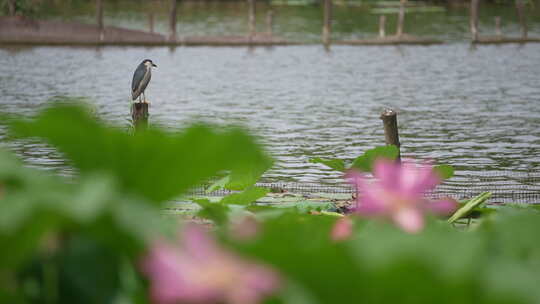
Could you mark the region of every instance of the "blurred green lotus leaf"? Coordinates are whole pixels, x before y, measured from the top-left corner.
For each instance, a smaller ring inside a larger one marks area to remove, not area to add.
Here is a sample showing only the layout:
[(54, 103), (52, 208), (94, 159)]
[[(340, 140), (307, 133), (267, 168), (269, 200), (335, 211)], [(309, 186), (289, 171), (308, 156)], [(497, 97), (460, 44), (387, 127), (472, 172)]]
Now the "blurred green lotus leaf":
[(453, 167), (449, 165), (441, 164), (442, 165), (437, 165), (433, 167), (434, 171), (438, 174), (441, 179), (444, 180), (451, 178), (454, 174), (454, 169)]
[(376, 159), (383, 158), (393, 160), (397, 158), (399, 154), (399, 150), (396, 146), (392, 145), (388, 145), (386, 146), (382, 146), (367, 150), (360, 156), (355, 159), (352, 164), (351, 168), (359, 170), (365, 172), (372, 172), (374, 163)]
[(23, 138), (36, 137), (44, 140), (58, 149), (83, 176), (98, 172), (105, 172), (114, 176), (123, 191), (141, 196), (150, 201), (158, 204), (176, 197), (190, 188), (224, 170), (235, 172), (254, 172), (242, 181), (243, 186), (248, 184), (259, 177), (271, 164), (271, 160), (245, 131), (233, 128), (222, 130), (203, 125), (194, 125), (180, 132), (167, 132), (153, 128), (130, 134), (118, 128), (109, 126), (101, 122), (83, 107), (77, 105), (61, 104), (42, 111), (35, 119), (29, 120), (16, 119), (10, 121), (9, 126), (15, 136)]
[(338, 171), (345, 172), (346, 169), (344, 161), (340, 159), (329, 159), (317, 158), (314, 158), (310, 159), (311, 164), (312, 163), (319, 163), (324, 165), (334, 170)]

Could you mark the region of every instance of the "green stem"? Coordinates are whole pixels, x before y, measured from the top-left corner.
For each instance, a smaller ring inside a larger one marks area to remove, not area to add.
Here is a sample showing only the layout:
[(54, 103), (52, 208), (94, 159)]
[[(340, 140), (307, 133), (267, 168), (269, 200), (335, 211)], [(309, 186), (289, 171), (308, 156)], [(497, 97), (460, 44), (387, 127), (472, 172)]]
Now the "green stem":
[(466, 216), (475, 208), (482, 204), (486, 201), (491, 197), (491, 192), (485, 192), (469, 200), (464, 206), (459, 209), (448, 219), (448, 223), (453, 223), (457, 220)]
[(48, 259), (43, 263), (43, 267), (44, 295), (45, 303), (57, 303), (58, 297), (58, 274), (56, 266), (53, 260)]

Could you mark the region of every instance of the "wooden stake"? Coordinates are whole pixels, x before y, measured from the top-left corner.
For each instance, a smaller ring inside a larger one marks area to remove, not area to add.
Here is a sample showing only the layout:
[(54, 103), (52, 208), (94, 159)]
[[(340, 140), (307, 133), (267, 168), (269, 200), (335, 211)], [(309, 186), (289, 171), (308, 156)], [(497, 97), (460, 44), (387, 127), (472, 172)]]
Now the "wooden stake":
[(273, 33), (273, 18), (274, 12), (273, 10), (269, 10), (267, 13), (266, 20), (267, 30), (267, 34), (271, 36)]
[(155, 31), (155, 13), (157, 9), (157, 0), (151, 0), (149, 7), (149, 12), (148, 16), (149, 20), (149, 31), (152, 33), (156, 32)]
[(405, 8), (406, 0), (400, 0), (400, 5), (398, 17), (398, 21), (396, 33), (397, 36), (400, 37), (403, 35), (404, 31), (404, 24), (405, 12)]
[(256, 11), (255, 0), (248, 0), (248, 26), (250, 40), (256, 33)]
[(154, 12), (150, 12), (148, 15), (148, 17), (149, 29), (150, 33), (154, 33)]
[(496, 36), (500, 39), (502, 37), (501, 24), (501, 18), (500, 16), (496, 16), (495, 19), (495, 30)]
[[(397, 118), (397, 113), (393, 110), (389, 109), (385, 109), (381, 114), (380, 118), (383, 120), (384, 131), (385, 135), (385, 141), (387, 145), (393, 145), (397, 147), (399, 151), (400, 148), (400, 144), (398, 131)], [(397, 160), (400, 161), (400, 153), (398, 151), (398, 156)]]
[(528, 28), (526, 19), (525, 8), (525, 2), (522, 0), (516, 0), (516, 9), (521, 29), (521, 38), (523, 39), (527, 39), (528, 33)]
[(331, 37), (332, 13), (332, 0), (324, 0), (323, 15), (323, 23), (322, 40), (324, 45), (327, 46), (330, 44)]
[(148, 103), (144, 103), (134, 102), (133, 104), (132, 102), (131, 113), (133, 126), (135, 127), (135, 130), (138, 130), (145, 129), (148, 125), (149, 110), (148, 112), (149, 105)]
[(177, 35), (176, 26), (177, 28), (177, 0), (171, 0), (170, 14), (169, 23), (169, 30), (170, 34), (169, 37), (169, 41), (174, 42), (176, 41)]
[(98, 39), (101, 41), (103, 41), (104, 37), (104, 31), (103, 12), (103, 5), (102, 0), (97, 0), (96, 3), (96, 13), (97, 23), (99, 31), (100, 38)]
[(380, 38), (384, 38), (386, 36), (385, 32), (386, 22), (386, 17), (385, 15), (381, 15), (379, 18), (379, 36)]
[(9, 0), (7, 1), (8, 9), (8, 14), (11, 16), (15, 16), (16, 12), (16, 0)]
[(478, 18), (479, 4), (480, 0), (471, 0), (470, 15), (470, 29), (472, 37), (472, 41), (474, 42), (478, 41)]

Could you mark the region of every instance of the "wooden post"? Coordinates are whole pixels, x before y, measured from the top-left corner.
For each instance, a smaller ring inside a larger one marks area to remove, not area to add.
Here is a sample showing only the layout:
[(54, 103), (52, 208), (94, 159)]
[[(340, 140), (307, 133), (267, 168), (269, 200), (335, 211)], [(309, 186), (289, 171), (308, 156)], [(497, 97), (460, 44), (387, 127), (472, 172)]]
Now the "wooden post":
[(149, 31), (150, 33), (154, 33), (154, 13), (153, 11), (148, 14), (148, 19)]
[(502, 37), (501, 22), (501, 18), (500, 16), (496, 16), (495, 19), (495, 31), (497, 38), (501, 39)]
[(478, 41), (478, 18), (479, 4), (480, 0), (471, 0), (470, 13), (470, 29), (472, 37), (472, 41), (474, 42)]
[(103, 13), (103, 5), (102, 0), (97, 0), (96, 3), (96, 13), (97, 23), (99, 31), (99, 36), (100, 34), (99, 40), (102, 41), (103, 41), (104, 37), (104, 32)]
[(256, 33), (256, 11), (255, 0), (248, 0), (248, 28), (250, 40)]
[(330, 44), (331, 37), (332, 13), (332, 0), (324, 0), (323, 9), (323, 23), (322, 40), (324, 45), (327, 46)]
[(399, 38), (400, 37), (403, 35), (404, 31), (404, 26), (405, 12), (405, 8), (406, 0), (400, 0), (400, 6), (399, 10), (397, 27), (396, 34)]
[(386, 36), (385, 32), (386, 22), (386, 17), (385, 15), (381, 15), (379, 18), (379, 36), (380, 38), (384, 38)]
[(274, 13), (273, 10), (269, 10), (267, 13), (266, 19), (267, 33), (269, 36), (273, 35), (273, 17)]
[(521, 39), (527, 39), (528, 33), (528, 28), (526, 19), (525, 8), (525, 2), (522, 0), (516, 0), (516, 9), (520, 25), (521, 31)]
[(177, 0), (171, 0), (170, 12), (169, 25), (169, 30), (170, 34), (169, 37), (169, 41), (174, 42), (176, 41), (177, 37), (177, 33), (176, 29), (177, 25)]
[[(385, 109), (381, 114), (380, 118), (383, 120), (384, 131), (385, 135), (385, 141), (387, 145), (395, 145), (399, 151), (400, 146), (397, 121), (397, 113), (393, 110), (389, 109)], [(400, 161), (400, 152), (399, 152), (397, 160)]]
[(15, 16), (16, 12), (16, 0), (9, 0), (7, 1), (8, 9), (8, 14), (11, 16)]
[(148, 110), (149, 104), (144, 102), (140, 103), (138, 102), (134, 102), (133, 104), (132, 102), (131, 112), (133, 127), (134, 125), (135, 130), (139, 130), (144, 129), (148, 126), (148, 122), (149, 112)]
[(148, 19), (149, 25), (149, 31), (152, 33), (156, 32), (155, 31), (155, 13), (158, 8), (157, 5), (157, 0), (151, 0), (149, 6), (149, 12), (148, 16), (149, 20)]

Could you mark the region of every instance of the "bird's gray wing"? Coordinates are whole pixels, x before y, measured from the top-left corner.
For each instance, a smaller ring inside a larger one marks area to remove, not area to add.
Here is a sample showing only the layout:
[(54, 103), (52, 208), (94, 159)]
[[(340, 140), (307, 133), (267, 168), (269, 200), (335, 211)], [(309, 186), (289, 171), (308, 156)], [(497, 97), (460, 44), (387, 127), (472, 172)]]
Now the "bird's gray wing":
[(142, 62), (137, 68), (134, 73), (132, 83), (132, 96), (133, 100), (134, 100), (141, 94), (142, 90), (138, 90), (142, 81), (143, 81), (146, 71), (146, 67)]
[(139, 92), (139, 94), (144, 92), (151, 79), (151, 69), (149, 68), (145, 74), (142, 81), (141, 82), (137, 91)]

